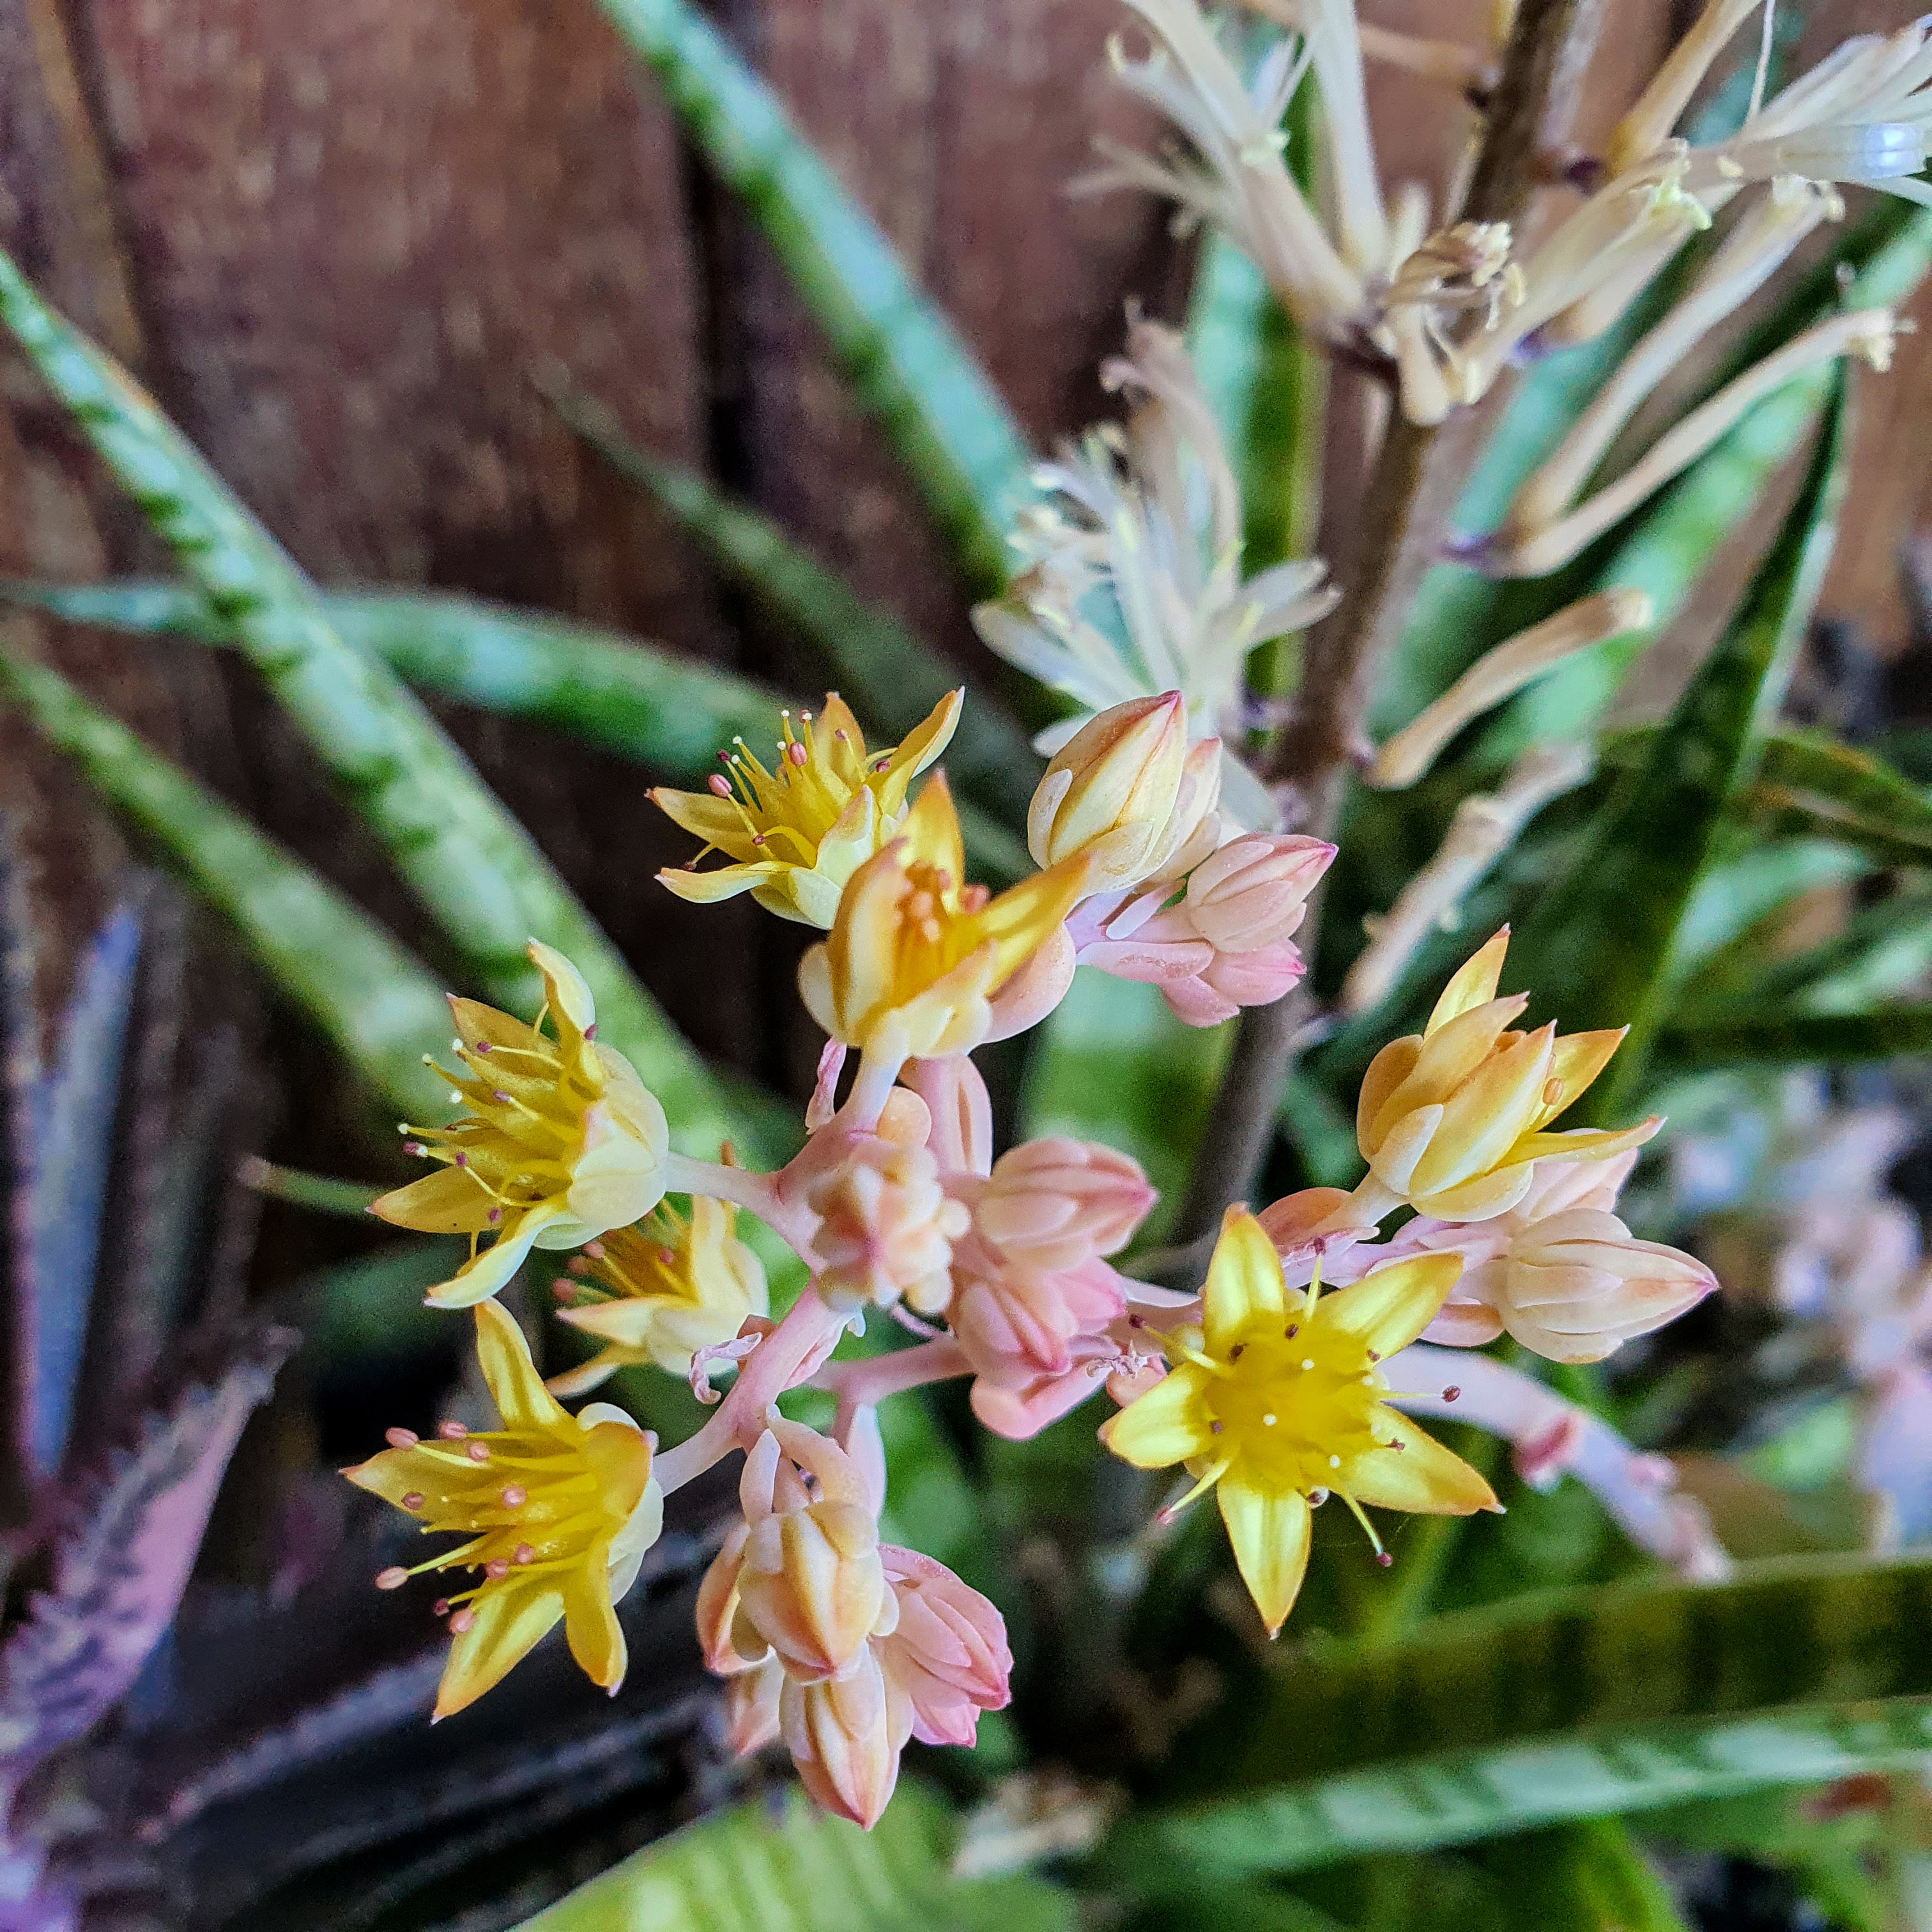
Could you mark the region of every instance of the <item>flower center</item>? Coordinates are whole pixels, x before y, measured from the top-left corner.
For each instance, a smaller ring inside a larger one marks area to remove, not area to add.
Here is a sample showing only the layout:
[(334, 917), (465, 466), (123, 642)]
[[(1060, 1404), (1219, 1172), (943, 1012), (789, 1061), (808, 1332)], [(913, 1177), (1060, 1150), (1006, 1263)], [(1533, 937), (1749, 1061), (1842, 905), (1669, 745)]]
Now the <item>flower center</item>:
[(1323, 1334), (1318, 1322), (1280, 1337), (1262, 1337), (1237, 1346), (1228, 1357), (1228, 1372), (1212, 1379), (1207, 1392), (1208, 1405), (1224, 1437), (1224, 1448), (1269, 1483), (1302, 1491), (1346, 1486), (1346, 1472), (1354, 1459), (1379, 1446), (1370, 1419), (1382, 1390), (1364, 1345), (1354, 1337)]

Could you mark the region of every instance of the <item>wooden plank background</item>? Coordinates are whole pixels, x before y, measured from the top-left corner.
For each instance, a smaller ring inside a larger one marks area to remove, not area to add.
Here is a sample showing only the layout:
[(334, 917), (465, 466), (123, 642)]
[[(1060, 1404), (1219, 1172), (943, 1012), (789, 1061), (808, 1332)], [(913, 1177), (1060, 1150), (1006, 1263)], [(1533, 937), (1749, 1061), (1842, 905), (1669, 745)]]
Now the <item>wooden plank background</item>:
[[(574, 443), (530, 380), (552, 362), (611, 405), (636, 440), (722, 477), (935, 640), (971, 651), (956, 585), (879, 440), (846, 398), (800, 309), (739, 211), (710, 184), (589, 0), (0, 0), (0, 238), (59, 304), (122, 354), (252, 506), (316, 577), (460, 588), (623, 626), (687, 652), (784, 676), (787, 657), (648, 506)], [(1102, 47), (1124, 15), (1112, 0), (722, 0), (717, 12), (966, 332), (1033, 435), (1045, 442), (1103, 407), (1093, 370), (1117, 343), (1126, 302), (1172, 314), (1187, 267), (1162, 209), (1132, 196), (1078, 201), (1064, 192), (1098, 134), (1140, 126), (1106, 80)], [(768, 1079), (797, 1077), (802, 1036), (780, 1022), (796, 937), (748, 910), (683, 908), (649, 881), (686, 843), (656, 819), (637, 772), (548, 735), (456, 712), (456, 730), (704, 1050)], [(41, 626), (44, 653), (434, 953), (412, 910), (238, 668), (178, 646)], [(0, 570), (79, 578), (158, 564), (138, 527), (22, 371), (9, 367), (0, 422)], [(1924, 351), (1910, 346), (1864, 429), (1858, 500), (1826, 601), (1878, 645), (1901, 638), (1898, 548), (1931, 511)], [(0, 800), (24, 821), (56, 934), (83, 928), (118, 848), (78, 784), (9, 722), (0, 723)], [(1582, 131), (1605, 126), (1682, 23), (1665, 0), (1618, 0), (1592, 77)], [(1377, 78), (1390, 176), (1438, 171), (1454, 143), (1442, 106), (1399, 76)], [(1468, 35), (1488, 11), (1478, 0), (1384, 0), (1366, 10), (1388, 24)], [(1814, 4), (1807, 52), (1904, 14), (1876, 0)], [(316, 1073), (314, 1049), (280, 1024), (271, 1039), (285, 1082)], [(293, 1109), (281, 1150), (302, 1159), (328, 1138)]]

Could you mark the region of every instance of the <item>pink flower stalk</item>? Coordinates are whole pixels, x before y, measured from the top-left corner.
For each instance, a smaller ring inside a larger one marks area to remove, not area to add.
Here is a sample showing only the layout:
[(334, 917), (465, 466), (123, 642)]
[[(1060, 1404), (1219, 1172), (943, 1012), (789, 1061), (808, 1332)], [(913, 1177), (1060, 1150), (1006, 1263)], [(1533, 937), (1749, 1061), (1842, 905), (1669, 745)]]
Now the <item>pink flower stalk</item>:
[(1010, 1679), (1013, 1661), (1000, 1613), (985, 1597), (967, 1586), (946, 1566), (915, 1551), (882, 1545), (880, 1552), (887, 1579), (898, 1599), (899, 1618), (893, 1632), (876, 1646), (884, 1672), (909, 1698), (913, 1710), (912, 1734), (924, 1744), (974, 1744), (979, 1713), (1004, 1708), (1010, 1700)]
[[(878, 1502), (862, 1472), (842, 1449), (825, 1437), (775, 1415), (747, 1459), (740, 1488), (749, 1532), (739, 1552), (735, 1585), (738, 1601), (730, 1624), (730, 1646), (748, 1663), (775, 1652), (790, 1679), (807, 1683), (838, 1676), (854, 1668), (869, 1637), (887, 1634), (896, 1618), (896, 1599), (886, 1586), (879, 1552), (876, 1521)], [(713, 1566), (717, 1593), (729, 1589), (730, 1542)], [(816, 1480), (815, 1492), (803, 1480), (807, 1473)]]
[(1024, 1143), (1001, 1156), (972, 1208), (974, 1230), (1005, 1259), (1048, 1272), (1075, 1268), (1097, 1257), (1114, 1254), (1126, 1244), (1154, 1203), (1155, 1195), (1137, 1161), (1105, 1146), (1054, 1136)]
[(875, 1646), (866, 1646), (844, 1676), (806, 1684), (788, 1674), (780, 1690), (780, 1732), (808, 1793), (824, 1808), (868, 1830), (882, 1814), (895, 1789), (901, 1752), (914, 1729), (913, 1702), (883, 1668)]

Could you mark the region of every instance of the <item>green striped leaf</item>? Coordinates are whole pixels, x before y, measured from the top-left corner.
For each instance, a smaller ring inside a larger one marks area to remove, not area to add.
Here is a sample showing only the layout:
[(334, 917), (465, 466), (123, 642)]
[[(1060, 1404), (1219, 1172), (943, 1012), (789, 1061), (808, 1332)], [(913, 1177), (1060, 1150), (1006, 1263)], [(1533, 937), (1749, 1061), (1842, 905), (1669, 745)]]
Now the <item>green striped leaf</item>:
[[(784, 698), (746, 680), (620, 635), (545, 614), (453, 594), (403, 591), (319, 592), (329, 623), (351, 646), (380, 657), (409, 682), (496, 713), (544, 724), (644, 765), (670, 782), (696, 784), (716, 769), (716, 753), (739, 735), (757, 744), (775, 736)], [(63, 620), (140, 634), (171, 635), (212, 646), (232, 646), (236, 634), (191, 589), (159, 581), (133, 580), (77, 586), (0, 581), (0, 600), (43, 610)], [(966, 848), (979, 876), (1004, 885), (1034, 869), (1021, 840), (969, 799), (958, 805)]]
[(521, 1932), (1074, 1932), (1076, 1915), (1072, 1895), (1031, 1877), (956, 1880), (948, 1870), (955, 1827), (938, 1799), (904, 1785), (870, 1834), (820, 1812), (795, 1796), (776, 1816), (767, 1804), (746, 1804), (688, 1827), (637, 1853), (524, 1923)]
[[(565, 418), (617, 470), (648, 490), (728, 571), (803, 639), (838, 680), (863, 724), (878, 727), (888, 742), (904, 738), (960, 680), (957, 668), (887, 612), (868, 602), (755, 508), (723, 494), (696, 472), (652, 456), (627, 440), (608, 411), (592, 400), (553, 386), (551, 395)], [(947, 755), (949, 772), (1010, 824), (1022, 824), (1042, 766), (1021, 729), (990, 698), (975, 694), (966, 706)]]
[(1884, 1566), (1824, 1557), (1762, 1566), (1720, 1586), (1647, 1582), (1516, 1598), (1492, 1610), (1435, 1619), (1408, 1640), (1293, 1654), (1270, 1694), (1220, 1714), (1227, 1785), (1241, 1795), (1133, 1814), (1102, 1846), (1096, 1864), (1156, 1894), (1270, 1871), (1291, 1871), (1381, 1850), (1413, 1850), (1490, 1838), (1534, 1826), (1776, 1785), (1817, 1781), (1909, 1761), (1932, 1749), (1932, 1650), (1922, 1640), (1932, 1607), (1932, 1558)]
[(485, 995), (511, 1010), (534, 1011), (538, 982), (523, 952), (532, 934), (560, 949), (576, 963), (594, 993), (604, 1040), (626, 1055), (664, 1105), (680, 1140), (709, 1152), (733, 1125), (723, 1093), (512, 814), (497, 800), (415, 697), (378, 662), (338, 637), (304, 575), (123, 370), (44, 303), (9, 258), (0, 254), (0, 318), (214, 611), (233, 628), (239, 646), (444, 930)]
[(1511, 965), (1546, 1002), (1560, 995), (1564, 1023), (1576, 1028), (1629, 1024), (1634, 1034), (1610, 1076), (1588, 1096), (1598, 1118), (1614, 1112), (1636, 1081), (1666, 999), (1666, 974), (1676, 939), (1700, 877), (1712, 860), (1725, 814), (1750, 772), (1758, 742), (1775, 713), (1829, 557), (1845, 482), (1847, 417), (1841, 388), (1803, 487), (1726, 631), (1684, 692), (1646, 758), (1612, 790), (1579, 861), (1526, 918)]
[(1816, 1012), (1786, 1009), (1735, 1019), (1666, 1026), (1658, 1035), (1658, 1056), (1677, 1068), (1697, 1069), (1730, 1065), (1822, 1065), (1932, 1054), (1932, 1005), (1915, 1004), (1862, 1012)]
[(1756, 1012), (1786, 1009), (1810, 1014), (1858, 1013), (1917, 986), (1932, 969), (1932, 890), (1922, 886), (1864, 907), (1852, 916), (1844, 931), (1830, 940), (1762, 969), (1749, 981), (1714, 999), (1701, 997), (1696, 984), (1688, 987), (1677, 1010), (1680, 1024), (1749, 1018)]
[(1770, 817), (1779, 827), (1834, 838), (1870, 853), (1886, 864), (1932, 866), (1932, 792), (1906, 779), (1875, 754), (1840, 743), (1822, 733), (1786, 731), (1768, 737), (1748, 802), (1753, 809)]
[(603, 12), (632, 51), (655, 70), (688, 134), (723, 181), (740, 195), (827, 339), (861, 402), (879, 418), (977, 595), (997, 595), (1007, 578), (1006, 530), (1028, 494), (1032, 452), (996, 389), (956, 329), (919, 291), (895, 250), (794, 127), (777, 98), (726, 40), (688, 0), (598, 0)]
[(259, 964), (398, 1112), (413, 1118), (444, 1104), (447, 1084), (425, 1070), (422, 1057), (446, 1048), (451, 1021), (442, 991), (425, 968), (356, 905), (49, 669), (0, 652), (0, 690), (21, 709), (44, 737), (73, 760), (94, 788), (157, 847), (182, 878), (231, 922)]

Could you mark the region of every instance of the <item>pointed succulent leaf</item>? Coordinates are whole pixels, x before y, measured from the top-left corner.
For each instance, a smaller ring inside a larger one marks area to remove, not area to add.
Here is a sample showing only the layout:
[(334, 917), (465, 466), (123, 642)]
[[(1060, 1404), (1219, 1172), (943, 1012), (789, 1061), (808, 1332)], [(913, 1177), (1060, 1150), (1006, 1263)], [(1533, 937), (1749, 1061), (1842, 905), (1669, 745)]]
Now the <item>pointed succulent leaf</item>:
[(1659, 1057), (1676, 1069), (1753, 1065), (1773, 1066), (1821, 1066), (1932, 1054), (1932, 1005), (1918, 1004), (1853, 1012), (1817, 1012), (1787, 1006), (1727, 1014), (1722, 1018), (1667, 1024), (1656, 1036)]
[(1776, 829), (1838, 839), (1887, 864), (1908, 867), (1932, 866), (1932, 790), (1910, 782), (1873, 753), (1838, 742), (1824, 733), (1786, 730), (1768, 736), (1754, 782), (1744, 801), (1754, 815), (1767, 818)]
[(631, 50), (655, 70), (687, 133), (724, 183), (743, 196), (750, 214), (773, 248), (865, 406), (878, 417), (977, 595), (998, 595), (1007, 577), (1006, 530), (1028, 494), (1032, 452), (1002, 399), (959, 334), (918, 289), (897, 252), (796, 129), (775, 95), (703, 14), (686, 0), (598, 0), (604, 14)]
[(275, 1370), (298, 1340), (292, 1331), (268, 1327), (206, 1344), (202, 1354), (184, 1364), (176, 1385), (138, 1419), (129, 1438), (76, 1473), (56, 1501), (50, 1545), (51, 1581), (0, 1648), (0, 1764), (12, 1784), (56, 1748), (82, 1735), (125, 1694), (171, 1619), (191, 1568), (221, 1478), (248, 1417), (269, 1393)]

